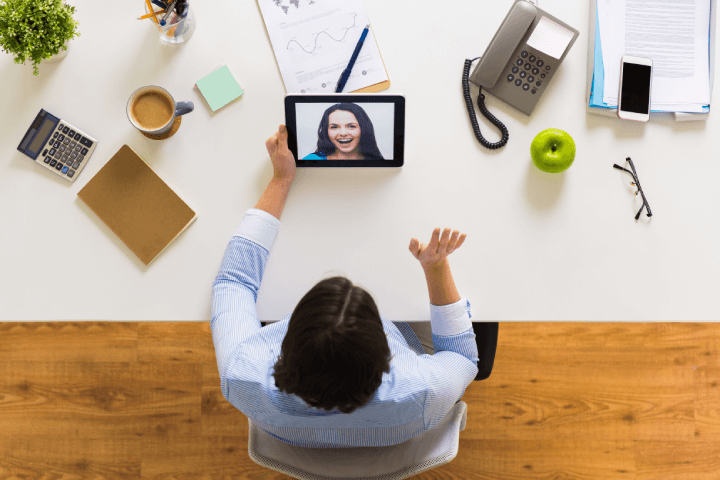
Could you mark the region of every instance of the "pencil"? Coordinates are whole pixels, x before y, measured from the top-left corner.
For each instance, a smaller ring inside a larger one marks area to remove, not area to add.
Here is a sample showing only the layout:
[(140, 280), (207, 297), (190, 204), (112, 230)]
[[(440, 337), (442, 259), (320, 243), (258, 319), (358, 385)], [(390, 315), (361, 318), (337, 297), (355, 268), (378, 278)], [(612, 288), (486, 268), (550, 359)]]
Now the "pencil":
[(163, 9), (161, 10), (138, 17), (138, 20), (146, 19), (167, 12)]
[[(146, 4), (150, 12), (153, 12), (154, 10), (150, 1), (151, 0), (146, 0)], [(151, 18), (153, 19), (154, 23), (158, 24), (159, 23), (157, 19), (153, 16)]]

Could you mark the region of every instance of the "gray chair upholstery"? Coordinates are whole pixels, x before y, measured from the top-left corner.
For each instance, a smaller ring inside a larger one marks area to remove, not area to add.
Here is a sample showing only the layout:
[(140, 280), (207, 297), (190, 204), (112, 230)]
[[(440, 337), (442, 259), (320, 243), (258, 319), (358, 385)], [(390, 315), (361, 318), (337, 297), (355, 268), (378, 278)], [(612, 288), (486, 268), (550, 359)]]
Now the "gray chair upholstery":
[(454, 406), (436, 426), (400, 444), (386, 447), (326, 448), (310, 448), (294, 446), (276, 439), (259, 428), (249, 419), (249, 435), (248, 448), (250, 458), (261, 466), (304, 480), (324, 480), (337, 479), (390, 480), (407, 478), (449, 462), (457, 455), (459, 444), (459, 432), (465, 429), (467, 413), (467, 404), (459, 400)]

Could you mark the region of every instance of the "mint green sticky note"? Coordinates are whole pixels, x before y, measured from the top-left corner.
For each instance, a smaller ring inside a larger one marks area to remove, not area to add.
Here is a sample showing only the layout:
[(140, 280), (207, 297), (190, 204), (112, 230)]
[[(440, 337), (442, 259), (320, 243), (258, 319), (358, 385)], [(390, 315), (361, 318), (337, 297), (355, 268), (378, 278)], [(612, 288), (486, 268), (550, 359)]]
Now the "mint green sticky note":
[(196, 85), (213, 111), (215, 111), (242, 95), (244, 92), (226, 65), (223, 66), (196, 82)]

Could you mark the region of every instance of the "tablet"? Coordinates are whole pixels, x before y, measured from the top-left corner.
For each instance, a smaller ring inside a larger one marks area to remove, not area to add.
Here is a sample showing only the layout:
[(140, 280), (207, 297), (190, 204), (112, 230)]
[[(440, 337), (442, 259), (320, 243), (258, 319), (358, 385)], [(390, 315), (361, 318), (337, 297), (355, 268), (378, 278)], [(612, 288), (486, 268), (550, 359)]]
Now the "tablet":
[(288, 131), (288, 146), (295, 157), (297, 167), (402, 167), (404, 158), (405, 99), (401, 94), (289, 94), (285, 98), (286, 124)]

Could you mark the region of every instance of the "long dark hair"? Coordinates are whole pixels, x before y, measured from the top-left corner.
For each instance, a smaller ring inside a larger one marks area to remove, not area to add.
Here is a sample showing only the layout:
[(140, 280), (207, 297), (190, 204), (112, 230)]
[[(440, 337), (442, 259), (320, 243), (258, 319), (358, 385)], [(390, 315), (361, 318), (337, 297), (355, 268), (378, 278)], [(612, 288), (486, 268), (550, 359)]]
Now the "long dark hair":
[(329, 411), (337, 407), (342, 413), (350, 413), (367, 403), (382, 383), (382, 374), (390, 372), (391, 353), (376, 304), (370, 294), (344, 277), (336, 276), (321, 281), (305, 294), (293, 311), (272, 376), (278, 389), (289, 394), (295, 394), (311, 406)]
[(318, 129), (318, 139), (317, 148), (314, 153), (319, 156), (328, 156), (335, 152), (335, 146), (331, 141), (328, 134), (329, 120), (329, 115), (336, 110), (348, 111), (354, 114), (359, 124), (361, 131), (361, 135), (359, 143), (359, 148), (365, 159), (372, 160), (384, 160), (376, 142), (373, 125), (369, 117), (362, 107), (351, 103), (339, 103), (328, 108), (324, 113)]

